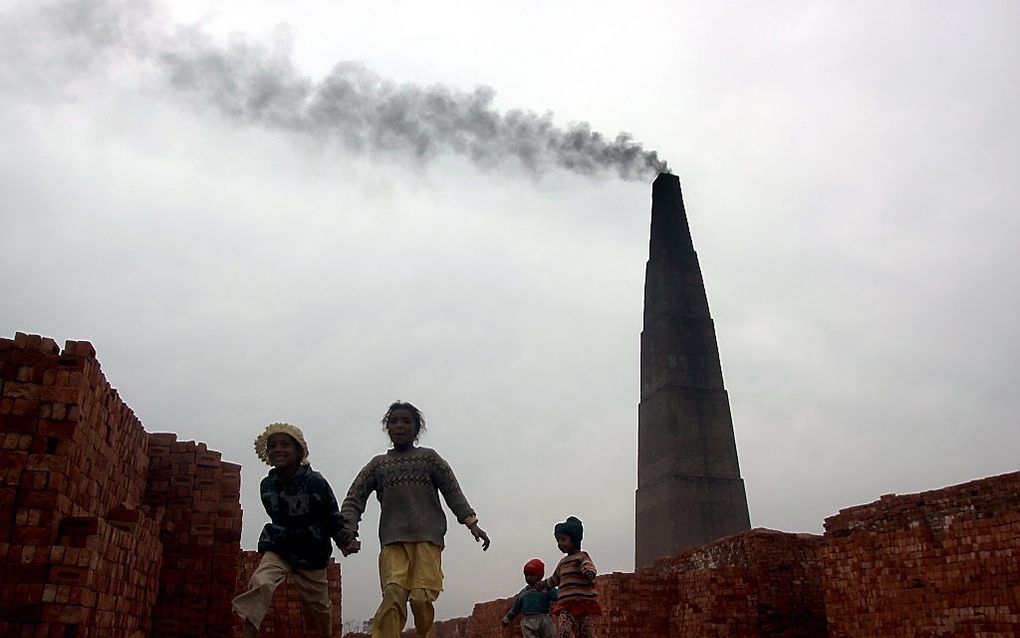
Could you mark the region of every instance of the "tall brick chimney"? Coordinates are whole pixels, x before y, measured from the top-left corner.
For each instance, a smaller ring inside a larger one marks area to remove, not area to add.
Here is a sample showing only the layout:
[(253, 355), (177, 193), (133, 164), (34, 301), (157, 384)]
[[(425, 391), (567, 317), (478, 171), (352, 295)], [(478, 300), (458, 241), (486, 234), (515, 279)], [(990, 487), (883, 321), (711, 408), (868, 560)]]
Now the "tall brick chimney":
[(732, 533), (751, 528), (744, 485), (740, 475), (728, 398), (724, 385), (716, 338), (697, 255), (693, 247), (677, 175), (661, 174), (653, 182), (651, 228), (644, 297), (644, 321), (641, 339), (641, 398), (639, 406), (638, 459), (638, 488), (636, 494), (636, 568), (690, 547), (705, 544)]

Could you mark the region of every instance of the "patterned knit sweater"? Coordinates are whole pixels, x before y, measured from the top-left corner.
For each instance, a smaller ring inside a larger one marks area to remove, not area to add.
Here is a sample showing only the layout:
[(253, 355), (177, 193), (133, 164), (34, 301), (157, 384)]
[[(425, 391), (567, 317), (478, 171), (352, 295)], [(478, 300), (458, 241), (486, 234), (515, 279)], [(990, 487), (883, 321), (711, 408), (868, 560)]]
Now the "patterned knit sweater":
[(261, 500), (272, 522), (265, 525), (258, 542), (258, 552), (271, 551), (278, 554), (295, 569), (322, 569), (327, 567), (332, 551), (331, 539), (339, 533), (342, 524), (335, 495), (325, 478), (309, 466), (302, 466), (290, 479), (284, 478), (277, 469), (271, 469), (260, 485)]
[(379, 537), (382, 545), (403, 542), (427, 541), (444, 548), (444, 537), (447, 530), (447, 520), (439, 500), (440, 492), (459, 523), (471, 524), (478, 519), (463, 493), (451, 468), (439, 454), (430, 448), (417, 447), (407, 452), (389, 451), (372, 459), (355, 478), (340, 509), (344, 529), (356, 533), (369, 496), (374, 490), (381, 506)]
[(589, 554), (584, 551), (579, 551), (564, 557), (560, 560), (551, 576), (540, 583), (539, 589), (546, 589), (558, 586), (558, 595), (554, 613), (567, 608), (573, 615), (597, 615), (602, 612), (598, 604), (594, 577), (596, 569)]

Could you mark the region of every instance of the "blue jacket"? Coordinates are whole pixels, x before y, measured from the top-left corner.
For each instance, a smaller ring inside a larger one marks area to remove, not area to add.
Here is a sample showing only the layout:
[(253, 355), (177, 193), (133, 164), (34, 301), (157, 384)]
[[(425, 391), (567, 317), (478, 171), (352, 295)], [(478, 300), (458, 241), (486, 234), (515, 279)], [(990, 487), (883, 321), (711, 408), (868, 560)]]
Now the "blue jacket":
[(261, 500), (272, 522), (265, 525), (258, 541), (258, 552), (271, 551), (278, 554), (294, 568), (303, 569), (322, 569), (326, 567), (332, 554), (331, 539), (335, 538), (342, 526), (337, 500), (329, 484), (323, 476), (308, 466), (301, 466), (295, 475), (288, 480), (284, 479), (274, 467), (260, 483)]

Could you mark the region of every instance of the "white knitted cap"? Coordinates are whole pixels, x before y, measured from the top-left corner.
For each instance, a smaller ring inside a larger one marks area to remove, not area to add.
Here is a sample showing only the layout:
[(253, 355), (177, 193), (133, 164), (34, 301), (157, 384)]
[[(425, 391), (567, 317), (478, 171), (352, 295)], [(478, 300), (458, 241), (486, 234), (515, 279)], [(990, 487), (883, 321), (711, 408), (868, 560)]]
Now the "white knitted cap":
[(269, 437), (274, 434), (283, 433), (293, 437), (298, 443), (302, 450), (302, 456), (299, 460), (301, 465), (308, 465), (308, 461), (309, 449), (302, 432), (299, 428), (291, 424), (285, 423), (271, 423), (256, 439), (254, 445), (257, 456), (268, 465), (272, 465), (267, 454), (267, 442)]

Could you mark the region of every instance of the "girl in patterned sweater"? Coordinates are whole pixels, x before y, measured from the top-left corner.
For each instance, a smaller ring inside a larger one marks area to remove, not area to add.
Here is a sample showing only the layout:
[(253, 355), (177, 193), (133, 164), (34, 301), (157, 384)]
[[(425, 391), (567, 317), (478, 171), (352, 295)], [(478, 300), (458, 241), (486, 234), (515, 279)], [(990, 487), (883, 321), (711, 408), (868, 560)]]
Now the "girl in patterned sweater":
[(595, 584), (596, 570), (589, 554), (581, 549), (581, 542), (583, 535), (583, 524), (578, 518), (571, 516), (564, 521), (555, 525), (554, 534), (558, 547), (565, 555), (558, 563), (553, 574), (536, 585), (536, 589), (543, 590), (558, 586), (558, 597), (552, 613), (557, 616), (557, 638), (594, 638), (594, 617), (601, 615), (601, 609), (597, 599)]
[(434, 620), (434, 603), (442, 589), (441, 554), (447, 529), (446, 517), (439, 500), (440, 493), (456, 517), (487, 550), (490, 543), (488, 536), (478, 525), (478, 519), (463, 493), (452, 470), (445, 460), (432, 449), (415, 446), (425, 423), (421, 413), (413, 404), (400, 401), (392, 403), (381, 421), (393, 445), (389, 451), (373, 458), (355, 478), (340, 509), (343, 525), (339, 541), (346, 554), (359, 550), (358, 527), (369, 497), (374, 490), (381, 506), (379, 533), (381, 548), (379, 559), (380, 582), (383, 599), (372, 621), (372, 638), (399, 638), (407, 618), (407, 606), (409, 601), (418, 637), (427, 638)]

